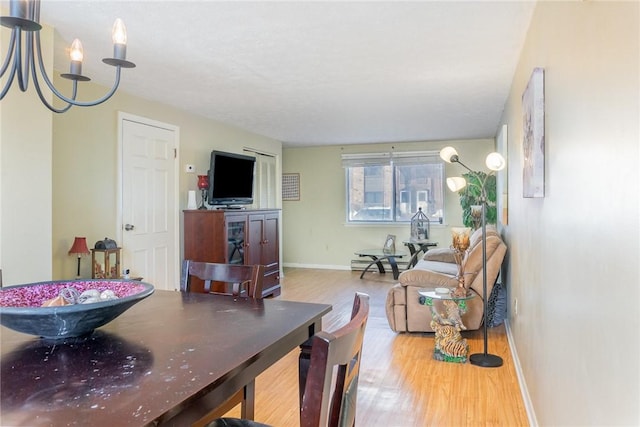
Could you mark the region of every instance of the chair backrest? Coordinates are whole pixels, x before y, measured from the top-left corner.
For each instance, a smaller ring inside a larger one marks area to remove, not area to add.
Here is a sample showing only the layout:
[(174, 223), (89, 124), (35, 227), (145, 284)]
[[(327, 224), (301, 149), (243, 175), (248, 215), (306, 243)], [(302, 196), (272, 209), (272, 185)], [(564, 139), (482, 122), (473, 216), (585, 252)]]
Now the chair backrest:
[(231, 295), (238, 296), (242, 295), (243, 288), (246, 288), (246, 297), (261, 299), (262, 297), (264, 272), (264, 266), (258, 265), (224, 264), (200, 262), (188, 260), (183, 261), (181, 276), (180, 290), (184, 292), (191, 292), (191, 277), (194, 276), (204, 281), (204, 292), (211, 293), (211, 286), (212, 282), (223, 282), (227, 284), (232, 284), (232, 290)]
[(369, 312), (369, 295), (356, 292), (350, 322), (333, 332), (320, 331), (312, 337), (310, 361), (300, 411), (301, 427), (307, 427), (343, 426), (352, 427), (355, 421), (356, 398), (364, 334)]

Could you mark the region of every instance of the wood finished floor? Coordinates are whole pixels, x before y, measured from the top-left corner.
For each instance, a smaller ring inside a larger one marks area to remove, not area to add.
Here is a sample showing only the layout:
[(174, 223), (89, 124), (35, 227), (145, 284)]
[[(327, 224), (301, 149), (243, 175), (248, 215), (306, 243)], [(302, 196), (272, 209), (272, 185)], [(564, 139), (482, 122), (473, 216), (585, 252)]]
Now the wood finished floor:
[[(362, 427), (455, 426), (525, 426), (529, 425), (503, 325), (489, 330), (489, 352), (503, 357), (504, 365), (498, 368), (482, 368), (468, 364), (454, 364), (432, 360), (433, 334), (397, 334), (390, 330), (385, 315), (385, 301), (387, 290), (395, 283), (390, 274), (367, 273), (364, 280), (359, 280), (359, 272), (305, 269), (286, 269), (280, 298), (288, 300), (328, 303), (333, 305), (333, 310), (323, 318), (323, 329), (330, 330), (348, 321), (354, 294), (357, 290), (370, 295), (371, 309), (365, 336), (358, 393), (356, 426)], [(257, 378), (255, 420), (277, 427), (299, 426), (298, 409), (297, 359), (298, 350), (292, 352)], [(469, 343), (471, 353), (483, 352), (482, 331), (463, 332)], [(227, 415), (239, 417), (239, 409), (235, 408)]]

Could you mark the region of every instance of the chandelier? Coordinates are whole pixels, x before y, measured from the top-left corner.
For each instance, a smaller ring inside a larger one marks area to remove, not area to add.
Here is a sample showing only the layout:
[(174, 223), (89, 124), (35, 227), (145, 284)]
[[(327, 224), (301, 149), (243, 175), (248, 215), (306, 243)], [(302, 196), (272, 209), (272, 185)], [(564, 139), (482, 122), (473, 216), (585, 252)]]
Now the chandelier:
[[(114, 45), (114, 58), (104, 58), (103, 62), (116, 68), (115, 80), (111, 89), (101, 98), (88, 102), (76, 100), (77, 94), (77, 85), (79, 81), (89, 81), (90, 79), (82, 74), (83, 51), (81, 42), (77, 39), (72, 42), (70, 53), (71, 60), (69, 73), (61, 74), (63, 78), (72, 80), (72, 92), (71, 97), (65, 96), (56, 89), (46, 73), (42, 58), (40, 35), (40, 0), (10, 0), (10, 16), (0, 16), (0, 25), (11, 29), (11, 35), (8, 48), (0, 70), (0, 78), (4, 78), (6, 73), (7, 77), (0, 93), (0, 101), (4, 98), (16, 78), (20, 91), (24, 92), (28, 89), (30, 74), (39, 98), (48, 109), (56, 113), (63, 113), (73, 106), (93, 106), (103, 103), (113, 95), (119, 86), (121, 68), (134, 68), (135, 64), (126, 60), (126, 31), (123, 21), (119, 18), (114, 22), (112, 37)], [(36, 61), (42, 79), (57, 98), (68, 104), (62, 108), (55, 108), (43, 96), (37, 74)]]

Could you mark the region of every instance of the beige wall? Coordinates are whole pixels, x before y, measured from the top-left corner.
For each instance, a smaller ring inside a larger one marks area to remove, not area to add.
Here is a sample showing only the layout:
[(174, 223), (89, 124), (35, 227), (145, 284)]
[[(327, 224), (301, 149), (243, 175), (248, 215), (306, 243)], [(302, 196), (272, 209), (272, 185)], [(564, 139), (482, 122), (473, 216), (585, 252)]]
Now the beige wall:
[[(188, 190), (197, 190), (197, 175), (184, 173), (185, 164), (194, 164), (198, 175), (206, 172), (209, 167), (210, 151), (215, 149), (240, 153), (245, 146), (278, 156), (278, 166), (281, 158), (281, 146), (280, 142), (159, 104), (132, 96), (120, 91), (110, 100), (99, 106), (87, 108), (72, 108), (68, 113), (54, 116), (53, 167), (53, 278), (69, 278), (75, 275), (75, 262), (66, 255), (75, 235), (85, 235), (90, 248), (98, 240), (108, 237), (113, 238), (118, 235), (117, 224), (117, 200), (118, 158), (117, 116), (119, 111), (178, 126), (180, 134), (179, 165), (179, 209), (186, 209)], [(86, 97), (93, 99), (104, 93), (107, 89), (96, 85), (84, 84), (82, 90)], [(90, 262), (87, 258), (82, 264), (82, 277), (91, 277)], [(123, 80), (128, 73), (135, 73), (135, 69), (123, 71)], [(181, 253), (182, 260), (182, 233), (180, 233)], [(182, 230), (182, 215), (180, 214), (180, 227)]]
[[(52, 272), (51, 241), (52, 231), (51, 208), (52, 195), (51, 174), (51, 161), (52, 155), (51, 132), (52, 121), (51, 114), (40, 102), (30, 78), (29, 90), (25, 93), (21, 92), (15, 79), (10, 91), (0, 103), (0, 267), (3, 271), (3, 281), (5, 285), (50, 280)], [(40, 33), (44, 60), (50, 70), (52, 61), (52, 29), (45, 26)], [(0, 59), (5, 57), (10, 31), (4, 27), (0, 27)], [(6, 84), (3, 78), (2, 85)]]
[[(350, 260), (359, 258), (353, 252), (360, 249), (382, 247), (387, 234), (395, 234), (400, 241), (409, 237), (410, 224), (392, 225), (346, 225), (346, 201), (345, 172), (341, 164), (341, 154), (351, 153), (397, 151), (438, 150), (447, 145), (452, 145), (457, 149), (463, 162), (473, 169), (484, 170), (484, 157), (494, 149), (494, 140), (475, 140), (471, 141), (423, 142), (318, 147), (288, 148), (283, 149), (283, 172), (288, 173), (300, 173), (301, 201), (283, 201), (283, 241), (284, 265), (289, 266), (343, 269), (350, 269)], [(447, 223), (443, 226), (432, 226), (432, 240), (438, 242), (440, 247), (449, 247), (451, 239), (448, 226), (462, 224), (462, 216), (458, 195), (445, 190), (445, 219)], [(460, 166), (447, 164), (445, 172), (447, 176), (458, 176), (466, 171)]]
[[(522, 369), (538, 423), (545, 426), (622, 425), (640, 425), (640, 375), (638, 359), (639, 301), (639, 171), (639, 47), (639, 2), (592, 2), (540, 2), (537, 6), (514, 78), (503, 119), (509, 128), (508, 152), (509, 156), (509, 225), (504, 229), (509, 251), (510, 324)], [(544, 198), (526, 199), (522, 197), (522, 119), (521, 96), (533, 67), (545, 67), (546, 133), (546, 194)], [(513, 304), (518, 299), (517, 315)]]

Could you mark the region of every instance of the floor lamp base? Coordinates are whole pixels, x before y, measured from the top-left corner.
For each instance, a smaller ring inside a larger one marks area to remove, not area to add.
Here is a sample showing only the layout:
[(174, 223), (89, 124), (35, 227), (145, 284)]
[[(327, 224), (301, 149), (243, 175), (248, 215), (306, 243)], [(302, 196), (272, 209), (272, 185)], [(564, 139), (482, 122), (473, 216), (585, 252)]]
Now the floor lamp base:
[(471, 364), (483, 367), (497, 367), (502, 366), (503, 362), (502, 358), (496, 355), (489, 354), (483, 353), (472, 354), (469, 358)]

